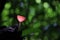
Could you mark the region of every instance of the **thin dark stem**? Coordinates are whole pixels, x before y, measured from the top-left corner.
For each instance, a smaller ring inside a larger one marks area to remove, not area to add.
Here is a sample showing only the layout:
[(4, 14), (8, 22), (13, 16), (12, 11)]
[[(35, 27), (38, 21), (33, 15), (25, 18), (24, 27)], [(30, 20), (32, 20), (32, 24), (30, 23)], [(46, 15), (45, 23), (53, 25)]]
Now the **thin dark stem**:
[(19, 31), (21, 31), (21, 23), (19, 22), (18, 32)]
[(22, 40), (22, 32), (21, 27), (21, 23), (19, 23), (18, 32), (17, 37), (18, 35), (18, 40)]

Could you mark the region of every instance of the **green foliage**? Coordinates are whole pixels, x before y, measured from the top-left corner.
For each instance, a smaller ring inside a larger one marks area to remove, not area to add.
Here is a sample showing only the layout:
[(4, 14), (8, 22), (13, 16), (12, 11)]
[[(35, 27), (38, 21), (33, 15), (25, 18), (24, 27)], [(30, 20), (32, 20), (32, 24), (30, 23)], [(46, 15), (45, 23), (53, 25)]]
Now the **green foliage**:
[[(2, 13), (1, 13), (1, 19), (3, 22), (2, 22), (2, 25), (5, 25), (5, 26), (11, 26), (14, 23), (16, 24), (17, 22), (16, 21), (18, 20), (15, 18), (14, 17), (9, 17), (9, 13), (12, 16), (12, 15), (18, 15), (19, 14), (19, 15), (22, 15), (26, 17), (26, 21), (22, 23), (23, 26), (22, 26), (22, 29), (24, 28), (24, 30), (22, 30), (22, 38), (23, 36), (26, 36), (24, 40), (28, 40), (28, 36), (33, 33), (33, 35), (31, 36), (29, 38), (30, 38), (30, 40), (38, 40), (39, 39), (39, 40), (42, 40), (43, 39), (43, 40), (50, 40), (47, 35), (44, 36), (44, 33), (47, 32), (48, 35), (50, 35), (51, 38), (51, 40), (54, 40), (57, 39), (59, 34), (56, 32), (55, 34), (54, 32), (51, 32), (51, 35), (48, 33), (53, 30), (56, 31), (57, 29), (54, 30), (54, 28), (52, 27), (48, 29), (49, 32), (46, 31), (45, 30), (43, 30), (43, 27), (47, 26), (48, 25), (50, 24), (58, 23), (60, 25), (60, 18), (59, 18), (60, 17), (60, 3), (57, 1), (54, 0), (54, 1), (51, 1), (51, 3), (50, 3), (50, 0), (49, 0), (49, 2), (43, 2), (44, 0), (32, 0), (30, 1), (30, 0), (24, 0), (22, 1), (22, 0), (16, 0), (16, 3), (15, 3), (15, 0), (10, 0), (9, 2), (5, 4), (4, 10), (2, 11)], [(21, 1), (23, 3), (23, 6), (20, 5), (21, 4)], [(53, 7), (50, 6), (53, 5)], [(42, 38), (41, 38), (41, 35), (42, 35)], [(28, 27), (26, 28), (26, 26)], [(12, 1), (14, 1), (12, 2)], [(16, 21), (15, 20), (16, 19)], [(47, 1), (47, 0), (46, 0)], [(20, 2), (20, 3), (19, 2)], [(14, 21), (14, 22), (13, 21)], [(25, 27), (25, 28), (24, 28)], [(26, 28), (26, 29), (25, 28)], [(53, 28), (53, 29), (52, 28)]]
[(8, 22), (7, 22), (9, 18), (8, 19), (9, 10), (4, 9), (1, 15), (2, 19), (2, 21), (6, 21), (4, 22), (3, 23), (2, 25), (8, 25)]
[(20, 11), (17, 7), (15, 10), (16, 15), (17, 14), (21, 13), (20, 12)]
[(48, 40), (47, 35), (46, 37), (45, 35), (44, 40)]
[(41, 24), (39, 21), (34, 23), (33, 24), (33, 28), (39, 28)]
[(14, 9), (11, 9), (10, 12), (12, 15), (14, 13)]
[(49, 9), (45, 10), (45, 14), (46, 12), (45, 17), (48, 18), (52, 18), (56, 16), (56, 12), (55, 14), (51, 8), (47, 8)]
[(6, 3), (5, 5), (5, 9), (9, 9), (11, 7), (11, 3)]
[(29, 9), (29, 12), (28, 19), (30, 23), (32, 19), (35, 15), (35, 8), (31, 6)]
[(25, 36), (31, 34), (32, 33), (39, 32), (41, 31), (37, 28), (30, 28), (28, 29), (27, 29), (23, 31), (22, 32), (22, 36)]
[(49, 8), (49, 4), (46, 2), (43, 4), (44, 8)]
[(36, 2), (36, 3), (40, 4), (41, 2), (41, 0), (35, 0)]

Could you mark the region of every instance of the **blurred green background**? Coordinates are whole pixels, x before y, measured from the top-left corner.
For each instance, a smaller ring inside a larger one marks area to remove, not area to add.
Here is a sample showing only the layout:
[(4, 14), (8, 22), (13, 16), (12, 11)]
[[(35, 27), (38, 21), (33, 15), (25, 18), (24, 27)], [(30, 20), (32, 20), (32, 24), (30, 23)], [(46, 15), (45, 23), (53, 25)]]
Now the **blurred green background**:
[(10, 26), (18, 23), (17, 18), (16, 20), (16, 15), (21, 15), (26, 17), (26, 20), (23, 22), (21, 28), (22, 26), (22, 34), (23, 40), (60, 40), (60, 4), (59, 0), (7, 0), (9, 1), (5, 3), (4, 8), (1, 14), (0, 15), (1, 16), (0, 19), (1, 17), (0, 24), (2, 27), (3, 25), (6, 26)]

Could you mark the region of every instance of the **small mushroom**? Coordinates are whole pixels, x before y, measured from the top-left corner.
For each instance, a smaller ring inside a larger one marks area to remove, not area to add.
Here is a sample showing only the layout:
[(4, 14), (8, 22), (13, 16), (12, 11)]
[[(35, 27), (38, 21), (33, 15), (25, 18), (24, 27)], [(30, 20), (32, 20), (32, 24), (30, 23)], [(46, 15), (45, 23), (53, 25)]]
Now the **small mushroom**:
[(20, 27), (22, 22), (26, 20), (27, 19), (23, 16), (19, 15), (17, 15), (17, 19), (19, 23), (18, 31), (22, 28)]

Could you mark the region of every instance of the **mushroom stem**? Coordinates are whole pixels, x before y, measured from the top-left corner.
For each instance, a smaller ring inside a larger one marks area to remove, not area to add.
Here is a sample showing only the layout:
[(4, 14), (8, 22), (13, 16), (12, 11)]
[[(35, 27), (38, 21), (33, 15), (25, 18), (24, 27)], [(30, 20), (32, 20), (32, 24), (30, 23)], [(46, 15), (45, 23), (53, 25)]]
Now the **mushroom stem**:
[(18, 32), (19, 31), (21, 31), (21, 23), (19, 22)]

